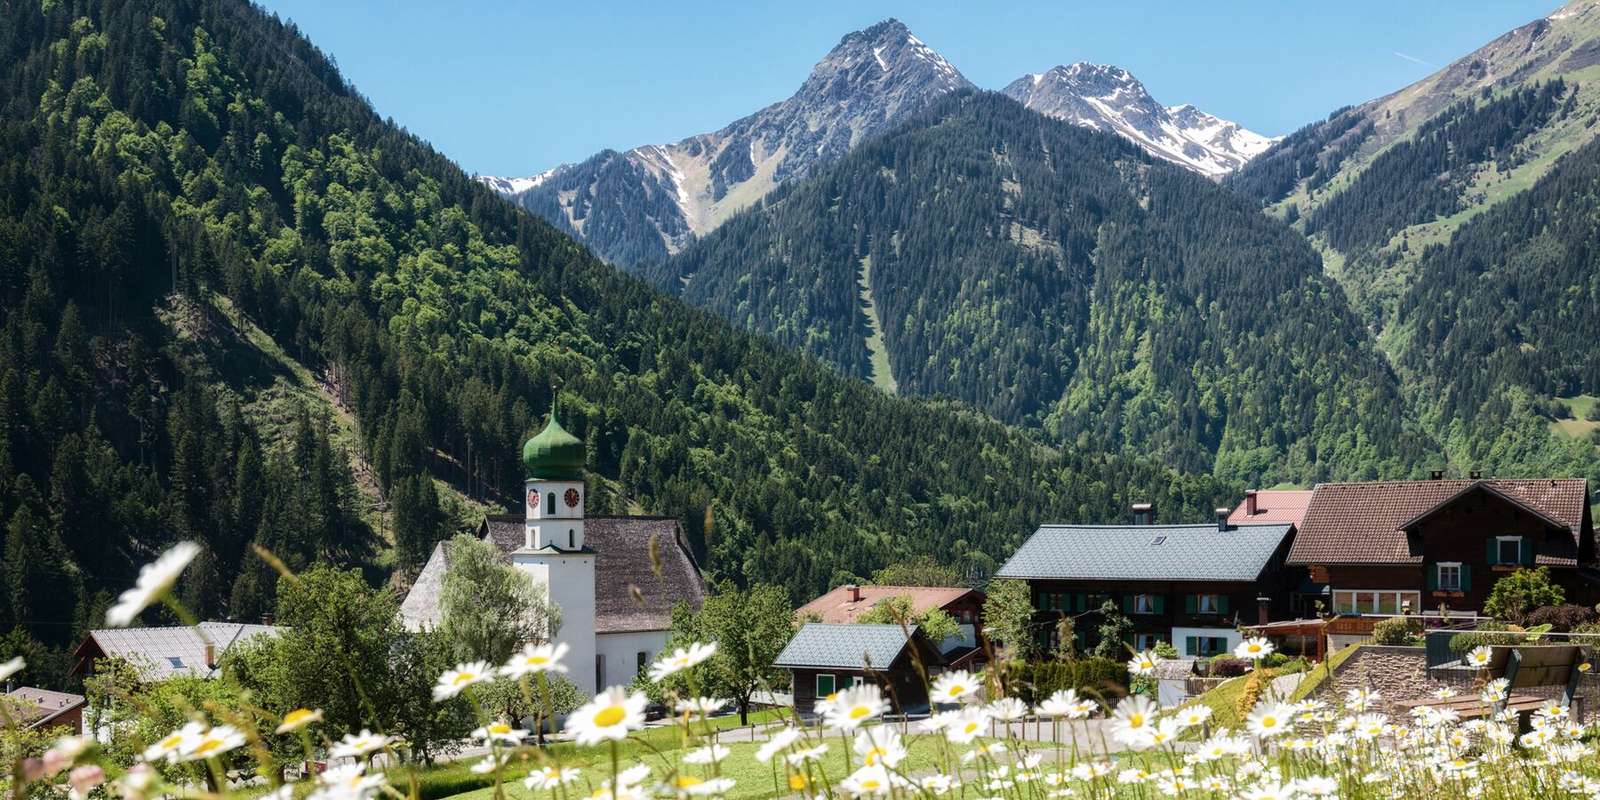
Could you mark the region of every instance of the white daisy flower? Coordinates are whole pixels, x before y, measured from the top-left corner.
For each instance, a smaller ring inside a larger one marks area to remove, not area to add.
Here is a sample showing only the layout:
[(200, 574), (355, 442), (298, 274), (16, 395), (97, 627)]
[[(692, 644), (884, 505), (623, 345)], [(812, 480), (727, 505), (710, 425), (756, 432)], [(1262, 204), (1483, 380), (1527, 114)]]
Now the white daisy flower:
[(896, 767), (906, 757), (907, 752), (899, 734), (890, 727), (880, 726), (863, 729), (857, 734), (853, 749), (863, 764), (870, 765), (881, 764), (888, 767)]
[(676, 705), (676, 711), (681, 714), (685, 714), (700, 717), (708, 717), (720, 711), (728, 705), (730, 701), (721, 699), (706, 697), (680, 699)]
[(580, 746), (592, 745), (607, 740), (615, 741), (625, 738), (629, 731), (642, 728), (644, 724), (644, 711), (648, 701), (645, 695), (639, 692), (630, 693), (623, 687), (611, 687), (600, 693), (569, 716), (564, 730), (573, 735)]
[(477, 661), (458, 665), (454, 668), (443, 673), (434, 687), (432, 694), (435, 702), (441, 702), (457, 696), (462, 691), (469, 686), (489, 681), (493, 678), (494, 673), (488, 662)]
[(955, 716), (945, 728), (945, 736), (951, 742), (958, 744), (967, 744), (983, 733), (990, 723), (990, 716), (985, 708), (972, 706), (964, 709)]
[(198, 736), (185, 741), (178, 753), (178, 760), (183, 761), (199, 760), (217, 757), (244, 745), (246, 740), (242, 732), (230, 725), (221, 725), (208, 729)]
[(854, 730), (866, 722), (881, 715), (886, 710), (887, 705), (880, 689), (873, 684), (861, 684), (840, 692), (827, 709), (824, 716), (825, 723), (828, 727), (840, 730)]
[(549, 765), (542, 767), (536, 768), (522, 781), (528, 789), (554, 789), (571, 784), (579, 778), (581, 772), (577, 769), (568, 767), (564, 768)]
[(1247, 660), (1258, 661), (1273, 653), (1276, 648), (1264, 637), (1253, 637), (1243, 640), (1234, 650), (1234, 655), (1238, 658)]
[(973, 695), (979, 690), (980, 682), (971, 673), (963, 670), (941, 674), (935, 681), (932, 687), (930, 701), (936, 703), (958, 703)]
[(322, 721), (324, 715), (321, 709), (314, 710), (302, 708), (298, 708), (286, 713), (280, 724), (274, 731), (279, 734), (294, 732), (314, 723)]
[(823, 743), (810, 748), (796, 751), (786, 756), (786, 761), (792, 766), (798, 766), (810, 761), (819, 761), (829, 749), (827, 744)]
[(714, 655), (717, 648), (715, 643), (704, 644), (700, 643), (691, 643), (688, 648), (678, 648), (671, 654), (661, 657), (650, 667), (649, 676), (652, 681), (658, 682), (673, 674), (700, 664)]
[(557, 673), (567, 673), (567, 666), (560, 662), (569, 650), (567, 643), (546, 644), (530, 644), (510, 659), (498, 670), (503, 677), (519, 678), (525, 675), (544, 672)]
[(310, 795), (318, 800), (357, 800), (371, 796), (379, 791), (384, 785), (386, 781), (384, 773), (366, 774), (366, 764), (359, 762), (350, 764), (327, 767), (317, 778), (318, 788)]
[(893, 786), (888, 770), (882, 764), (863, 766), (844, 779), (839, 787), (856, 796), (881, 796), (889, 794)]
[(504, 765), (508, 759), (504, 754), (490, 754), (477, 761), (469, 768), (472, 773), (479, 774), (487, 774), (492, 773)]
[(146, 748), (142, 754), (145, 761), (153, 762), (163, 760), (176, 761), (180, 752), (191, 748), (206, 731), (206, 726), (198, 722), (190, 722)]
[(1175, 718), (1180, 726), (1191, 727), (1201, 725), (1208, 721), (1213, 712), (1210, 707), (1198, 703), (1178, 709)]
[(731, 752), (728, 747), (714, 743), (687, 752), (682, 757), (683, 763), (701, 765), (722, 762)]
[(1160, 661), (1152, 651), (1146, 650), (1134, 655), (1127, 663), (1127, 668), (1130, 674), (1143, 676), (1153, 674)]
[(126, 627), (144, 610), (167, 595), (184, 569), (201, 551), (200, 545), (183, 540), (166, 551), (156, 561), (142, 566), (134, 587), (123, 592), (116, 603), (107, 612), (106, 623), (113, 627)]
[(704, 778), (686, 774), (679, 774), (666, 788), (666, 793), (682, 796), (701, 796), (726, 794), (737, 783), (733, 778), (721, 777)]
[(1487, 645), (1481, 645), (1472, 649), (1466, 656), (1464, 660), (1467, 665), (1472, 667), (1479, 668), (1488, 666), (1493, 656), (1493, 649)]
[(987, 709), (991, 717), (1002, 722), (1012, 722), (1022, 720), (1027, 716), (1028, 708), (1022, 701), (1014, 697), (1003, 697), (988, 704)]
[(364, 729), (358, 734), (346, 734), (339, 743), (333, 746), (330, 751), (330, 757), (337, 759), (345, 757), (361, 758), (386, 748), (395, 741), (393, 737), (377, 735), (368, 730)]
[(795, 727), (789, 726), (774, 733), (755, 753), (755, 758), (762, 763), (767, 763), (778, 753), (788, 748), (801, 738), (802, 732)]
[(1294, 707), (1279, 703), (1263, 704), (1252, 712), (1247, 719), (1247, 726), (1251, 733), (1259, 738), (1270, 738), (1284, 733), (1290, 730), (1295, 714)]
[(512, 745), (519, 744), (530, 732), (524, 729), (515, 729), (508, 723), (497, 721), (475, 729), (471, 734), (475, 739)]

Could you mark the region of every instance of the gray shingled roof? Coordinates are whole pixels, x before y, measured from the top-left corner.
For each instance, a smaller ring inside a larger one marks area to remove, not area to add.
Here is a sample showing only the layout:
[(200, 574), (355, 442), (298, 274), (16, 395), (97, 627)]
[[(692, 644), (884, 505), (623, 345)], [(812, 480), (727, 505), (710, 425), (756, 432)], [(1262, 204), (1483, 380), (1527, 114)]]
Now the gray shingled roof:
[(78, 650), (80, 657), (91, 655), (87, 649), (91, 643), (106, 657), (122, 658), (139, 670), (144, 681), (157, 681), (180, 675), (210, 676), (215, 670), (207, 665), (205, 646), (208, 640), (214, 647), (214, 657), (218, 658), (232, 647), (262, 635), (278, 636), (282, 629), (273, 626), (209, 621), (198, 624), (199, 631), (187, 626), (91, 630), (87, 641)]
[[(773, 664), (778, 668), (830, 667), (848, 669), (887, 669), (904, 649), (908, 641), (905, 629), (896, 624), (835, 624), (814, 622), (805, 624), (793, 637)], [(914, 633), (916, 629), (913, 625), (910, 630)]]
[[(585, 546), (595, 552), (596, 633), (666, 630), (670, 627), (672, 608), (681, 601), (698, 608), (707, 594), (704, 580), (682, 537), (676, 520), (668, 517), (628, 516), (588, 516), (585, 521)], [(402, 618), (409, 629), (438, 626), (443, 577), (449, 558), (443, 542), (438, 544), (401, 605)], [(506, 555), (524, 547), (525, 541), (524, 518), (495, 515), (487, 518), (484, 536)], [(662, 572), (656, 575), (650, 554), (653, 537)], [(643, 603), (632, 595), (636, 587)]]
[(1029, 579), (1255, 581), (1290, 530), (1289, 524), (1239, 525), (1222, 532), (1214, 523), (1197, 525), (1041, 526), (996, 573), (996, 577)]

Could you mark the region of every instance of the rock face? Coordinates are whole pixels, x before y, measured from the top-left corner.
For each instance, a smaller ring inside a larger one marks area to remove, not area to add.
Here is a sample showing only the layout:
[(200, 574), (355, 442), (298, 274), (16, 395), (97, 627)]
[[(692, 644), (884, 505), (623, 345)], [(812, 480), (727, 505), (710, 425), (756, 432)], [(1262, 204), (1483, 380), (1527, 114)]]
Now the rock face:
[(1206, 113), (1190, 105), (1166, 107), (1157, 102), (1137, 79), (1120, 67), (1082, 62), (1020, 77), (1003, 89), (1003, 93), (1033, 110), (1091, 129), (1117, 133), (1135, 142), (1152, 154), (1213, 178), (1228, 174), (1266, 150), (1275, 140)]
[(948, 92), (972, 86), (956, 68), (917, 38), (898, 20), (890, 19), (846, 36), (815, 66), (810, 76), (793, 96), (740, 119), (715, 132), (693, 136), (673, 144), (644, 146), (620, 153), (608, 149), (578, 164), (562, 166), (531, 179), (482, 178), (488, 185), (511, 196), (519, 204), (576, 236), (602, 257), (625, 266), (659, 260), (681, 249), (690, 238), (706, 233), (783, 182), (803, 176), (816, 165), (835, 161), (860, 141), (881, 132)]

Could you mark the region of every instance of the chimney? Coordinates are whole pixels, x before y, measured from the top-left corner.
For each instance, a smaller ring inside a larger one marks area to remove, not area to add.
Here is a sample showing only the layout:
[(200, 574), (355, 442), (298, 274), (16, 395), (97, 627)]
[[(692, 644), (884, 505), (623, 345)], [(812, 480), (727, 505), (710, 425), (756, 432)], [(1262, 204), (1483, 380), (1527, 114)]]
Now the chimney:
[(1266, 625), (1270, 620), (1270, 612), (1271, 598), (1267, 596), (1258, 596), (1256, 599), (1258, 607), (1258, 625)]
[(1219, 532), (1226, 532), (1230, 530), (1230, 526), (1228, 520), (1230, 509), (1224, 508), (1217, 508), (1215, 512), (1216, 516), (1217, 527)]
[(1444, 470), (1433, 470), (1430, 474), (1431, 480), (1442, 480), (1444, 476)]
[(209, 669), (213, 669), (217, 666), (215, 654), (215, 645), (209, 641), (204, 644), (204, 654), (205, 666)]
[(1472, 480), (1480, 480), (1482, 476), (1481, 470), (1473, 470), (1469, 471), (1469, 478)]
[(1254, 517), (1258, 512), (1258, 491), (1255, 489), (1250, 489), (1245, 492), (1245, 513), (1247, 517)]
[(1131, 505), (1132, 518), (1134, 525), (1149, 525), (1153, 523), (1153, 504), (1149, 503), (1136, 503)]
[(268, 627), (271, 627), (275, 625), (275, 615), (271, 612), (266, 612), (261, 615), (261, 624)]
[(862, 598), (862, 593), (859, 585), (855, 584), (850, 584), (845, 586), (849, 597), (850, 602), (860, 602)]

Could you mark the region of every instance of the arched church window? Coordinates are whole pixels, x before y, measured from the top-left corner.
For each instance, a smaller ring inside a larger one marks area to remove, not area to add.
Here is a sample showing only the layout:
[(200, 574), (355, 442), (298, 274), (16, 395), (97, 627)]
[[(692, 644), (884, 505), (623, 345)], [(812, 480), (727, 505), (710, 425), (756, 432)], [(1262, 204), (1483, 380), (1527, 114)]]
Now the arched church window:
[(569, 538), (568, 549), (575, 549), (575, 534), (573, 530), (569, 528)]

